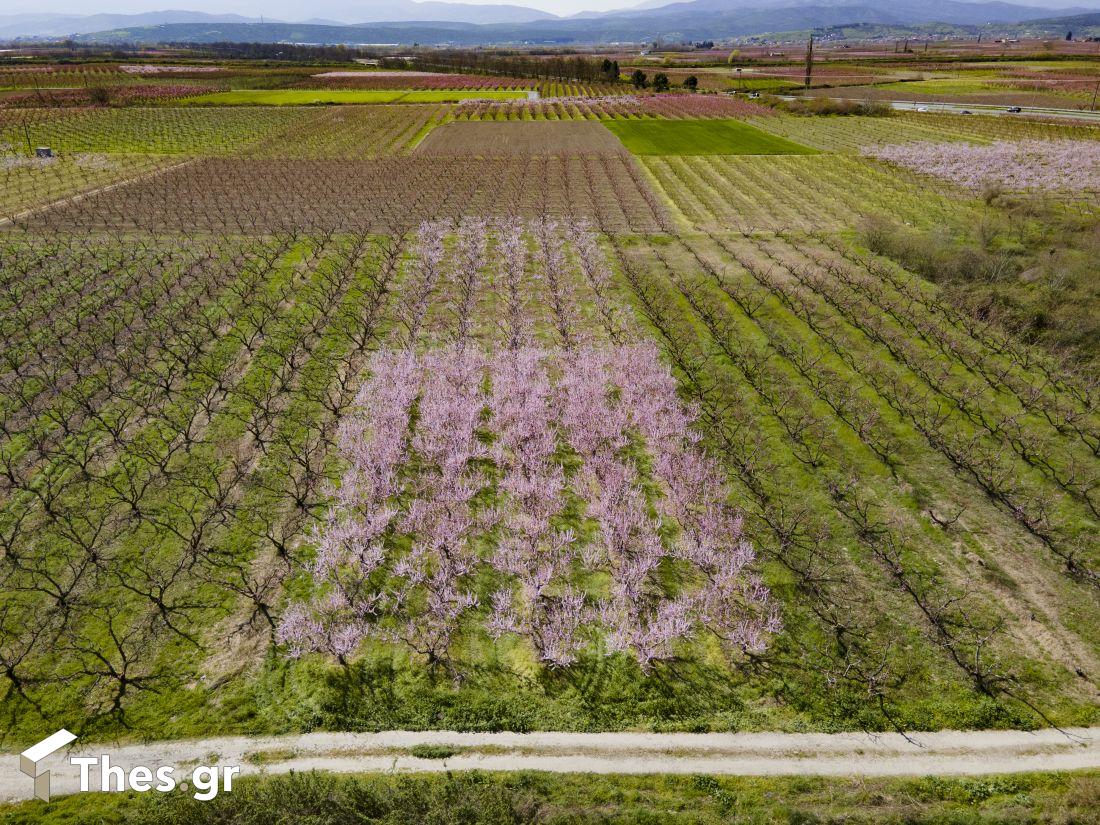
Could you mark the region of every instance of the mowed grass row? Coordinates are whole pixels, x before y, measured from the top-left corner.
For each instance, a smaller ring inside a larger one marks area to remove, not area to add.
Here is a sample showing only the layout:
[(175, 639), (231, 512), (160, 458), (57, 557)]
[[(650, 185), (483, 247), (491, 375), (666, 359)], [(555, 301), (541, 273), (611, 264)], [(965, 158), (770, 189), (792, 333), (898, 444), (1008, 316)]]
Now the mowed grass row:
[(818, 150), (761, 130), (742, 121), (731, 119), (712, 120), (608, 120), (603, 124), (616, 135), (631, 152), (637, 155), (739, 155), (816, 154)]

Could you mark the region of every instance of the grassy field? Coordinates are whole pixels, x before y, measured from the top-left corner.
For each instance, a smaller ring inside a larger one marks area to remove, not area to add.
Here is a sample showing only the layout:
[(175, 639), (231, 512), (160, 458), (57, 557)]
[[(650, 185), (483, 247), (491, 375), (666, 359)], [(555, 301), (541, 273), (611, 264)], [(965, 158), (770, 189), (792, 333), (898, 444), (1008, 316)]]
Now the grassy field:
[(273, 106), (306, 106), (313, 105), (458, 102), (465, 100), (487, 99), (494, 100), (521, 99), (527, 96), (525, 91), (489, 90), (351, 90), (329, 89), (253, 90), (249, 89), (214, 93), (188, 99), (187, 104), (202, 106), (246, 106), (250, 105)]
[[(986, 77), (970, 75), (962, 78), (950, 79), (934, 79), (911, 82), (881, 84), (880, 89), (935, 96), (973, 96), (991, 93), (1011, 93), (1021, 84), (1021, 79), (991, 75)], [(1056, 87), (1047, 91), (1053, 96), (1064, 95), (1068, 97), (1088, 97), (1084, 91), (1061, 91)]]
[(631, 152), (637, 155), (747, 155), (814, 154), (817, 150), (760, 130), (740, 120), (716, 120), (642, 121), (608, 121), (604, 124), (616, 135)]
[(718, 825), (722, 823), (846, 823), (850, 825), (941, 825), (945, 823), (1081, 825), (1092, 822), (1100, 799), (1100, 775), (1094, 772), (953, 778), (858, 779), (813, 777), (753, 778), (694, 776), (598, 776), (532, 773), (511, 774), (449, 774), (445, 776), (335, 777), (311, 773), (238, 781), (233, 793), (202, 804), (183, 794), (82, 794), (53, 801), (0, 806), (0, 814), (8, 825), (255, 825), (270, 823), (286, 825), (431, 822), (440, 825), (630, 825), (673, 822), (688, 825)]

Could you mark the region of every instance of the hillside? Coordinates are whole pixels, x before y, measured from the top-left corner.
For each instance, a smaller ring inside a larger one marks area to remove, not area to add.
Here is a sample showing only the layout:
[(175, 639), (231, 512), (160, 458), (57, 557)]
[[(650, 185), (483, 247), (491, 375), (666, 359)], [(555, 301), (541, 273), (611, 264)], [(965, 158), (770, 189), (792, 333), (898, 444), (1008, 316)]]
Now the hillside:
[(573, 20), (543, 20), (520, 25), (507, 24), (477, 25), (455, 22), (409, 22), (348, 26), (271, 23), (168, 24), (156, 26), (122, 28), (80, 35), (76, 40), (89, 43), (217, 42), (221, 41), (347, 44), (448, 44), (465, 46), (492, 43), (596, 43), (695, 40), (840, 27), (856, 23), (901, 28), (913, 32), (942, 30), (944, 24), (974, 35), (980, 31), (989, 36), (1015, 36), (1025, 31), (1029, 36), (1062, 35), (1071, 26), (1083, 37), (1094, 24), (1096, 14), (1075, 15), (1067, 18), (1051, 18), (1049, 10), (1000, 4), (954, 3), (879, 5), (812, 5), (732, 11), (707, 8), (708, 0), (696, 0), (705, 6), (696, 9), (696, 3), (677, 4), (674, 11), (657, 10), (637, 14), (609, 15)]
[[(51, 13), (0, 14), (0, 37), (62, 37), (67, 35), (175, 24), (192, 24), (215, 25), (227, 23), (256, 24), (263, 22), (259, 16), (248, 17), (236, 14), (211, 14), (202, 12), (166, 10), (133, 14), (102, 14), (79, 15)], [(377, 0), (346, 7), (333, 7), (325, 19), (302, 20), (307, 24), (342, 25), (381, 21), (447, 21), (477, 24), (496, 23), (521, 23), (544, 19), (553, 19), (554, 15), (522, 6), (501, 4), (484, 5), (410, 0)], [(304, 15), (294, 6), (281, 7), (277, 5), (269, 6), (264, 20), (277, 23), (299, 19)]]

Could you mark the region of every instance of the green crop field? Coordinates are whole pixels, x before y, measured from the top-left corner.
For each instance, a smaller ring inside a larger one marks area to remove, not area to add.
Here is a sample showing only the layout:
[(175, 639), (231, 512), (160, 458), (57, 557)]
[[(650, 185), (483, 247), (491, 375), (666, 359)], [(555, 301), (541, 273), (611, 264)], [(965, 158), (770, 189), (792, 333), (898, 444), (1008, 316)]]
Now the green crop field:
[(251, 105), (274, 106), (297, 106), (343, 104), (422, 103), (455, 102), (466, 100), (502, 100), (526, 98), (526, 92), (520, 91), (485, 90), (418, 90), (412, 91), (392, 90), (338, 90), (322, 89), (258, 90), (249, 89), (219, 92), (188, 99), (187, 103), (195, 105), (247, 106)]
[(639, 155), (748, 155), (813, 154), (817, 150), (758, 129), (741, 121), (719, 119), (715, 120), (639, 121), (607, 121), (605, 125), (615, 134), (632, 153)]

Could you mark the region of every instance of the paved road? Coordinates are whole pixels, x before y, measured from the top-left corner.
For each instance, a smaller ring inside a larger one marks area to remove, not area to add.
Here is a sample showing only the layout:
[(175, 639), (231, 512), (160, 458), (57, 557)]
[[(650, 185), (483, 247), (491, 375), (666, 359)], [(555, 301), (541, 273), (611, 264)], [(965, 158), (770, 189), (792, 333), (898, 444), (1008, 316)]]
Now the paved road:
[(1035, 107), (1020, 107), (1022, 111), (1018, 113), (1009, 112), (1007, 106), (1000, 105), (905, 101), (889, 101), (892, 108), (900, 110), (909, 110), (926, 109), (931, 112), (938, 111), (957, 113), (967, 111), (977, 114), (1016, 117), (1036, 116), (1072, 119), (1100, 123), (1100, 111), (1089, 111), (1070, 109)]
[[(317, 769), (339, 772), (479, 770), (501, 771), (524, 770), (603, 773), (697, 773), (743, 775), (961, 775), (1100, 768), (1100, 728), (1067, 730), (916, 733), (905, 737), (898, 734), (797, 734), (775, 733), (687, 734), (539, 732), (535, 733), (386, 732), (373, 734), (327, 733), (272, 737), (239, 737), (120, 746), (75, 744), (78, 749), (46, 759), (42, 765), (51, 769), (54, 795), (78, 791), (78, 769), (68, 763), (69, 756), (107, 754), (116, 766), (176, 766), (177, 782), (185, 779), (195, 765), (240, 765), (242, 774)], [(16, 754), (0, 754), (0, 801), (30, 798), (32, 781), (20, 772)], [(460, 751), (446, 760), (415, 758), (408, 753), (411, 747), (424, 744), (452, 746)], [(98, 770), (92, 770), (92, 784), (98, 783)]]
[[(1020, 107), (1022, 112), (1016, 113), (1009, 112), (1007, 105), (976, 104), (964, 103), (948, 103), (933, 101), (875, 101), (889, 104), (893, 108), (899, 110), (926, 110), (930, 112), (960, 113), (966, 111), (976, 114), (1016, 117), (1040, 116), (1044, 117), (1063, 118), (1100, 123), (1100, 111), (1039, 107)], [(854, 97), (830, 97), (831, 100), (859, 101)], [(799, 100), (808, 98), (791, 95), (781, 96), (787, 100)]]

